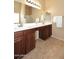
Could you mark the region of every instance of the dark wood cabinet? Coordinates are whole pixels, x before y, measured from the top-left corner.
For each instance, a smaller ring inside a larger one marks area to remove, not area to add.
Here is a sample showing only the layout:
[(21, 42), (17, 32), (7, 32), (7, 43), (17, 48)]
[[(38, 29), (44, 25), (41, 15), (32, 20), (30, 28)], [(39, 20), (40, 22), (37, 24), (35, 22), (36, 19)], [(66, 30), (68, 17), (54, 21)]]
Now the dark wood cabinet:
[(25, 46), (24, 41), (25, 43), (24, 38), (23, 31), (18, 31), (20, 32), (15, 32), (14, 35), (14, 57), (15, 59), (19, 58), (19, 57), (24, 55), (25, 53)]
[(28, 29), (30, 30), (26, 30), (17, 32), (14, 33), (14, 58), (16, 59), (26, 54), (31, 51), (31, 50), (35, 48), (35, 29)]
[(49, 37), (52, 35), (52, 25), (48, 25)]
[(39, 30), (39, 37), (44, 40), (45, 40), (51, 36), (52, 34), (52, 25), (48, 25), (44, 26), (36, 28), (26, 30), (15, 32), (14, 33), (14, 59), (18, 59), (19, 57), (24, 55), (28, 53), (35, 48), (35, 42), (36, 44), (35, 35), (35, 31), (38, 30)]
[(35, 48), (35, 30), (33, 29), (29, 29), (31, 30), (25, 30), (24, 33), (25, 42), (27, 43), (25, 43), (26, 49), (26, 53), (30, 52), (31, 50)]
[(40, 27), (39, 30), (39, 37), (44, 40), (45, 40), (51, 36), (52, 34), (52, 25), (48, 25), (46, 26)]

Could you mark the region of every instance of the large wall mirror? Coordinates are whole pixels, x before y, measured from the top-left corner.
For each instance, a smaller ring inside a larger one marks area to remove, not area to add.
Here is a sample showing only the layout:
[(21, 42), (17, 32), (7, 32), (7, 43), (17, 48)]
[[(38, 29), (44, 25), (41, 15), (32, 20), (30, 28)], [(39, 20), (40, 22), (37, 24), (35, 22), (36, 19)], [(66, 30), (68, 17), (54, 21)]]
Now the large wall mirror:
[[(44, 22), (48, 21), (46, 22), (50, 21), (50, 13), (48, 13), (44, 11), (41, 9), (37, 9), (32, 7), (19, 2), (15, 1), (14, 2), (14, 11), (15, 19), (14, 23), (18, 24), (19, 23), (32, 23), (39, 22), (43, 22), (46, 21)], [(42, 18), (42, 16), (43, 16), (43, 17)]]
[(14, 1), (14, 13), (15, 19), (14, 23), (21, 23), (19, 22), (26, 23), (32, 23), (36, 22), (36, 19), (40, 17), (42, 13), (41, 10), (39, 10), (30, 6), (24, 4), (16, 1)]

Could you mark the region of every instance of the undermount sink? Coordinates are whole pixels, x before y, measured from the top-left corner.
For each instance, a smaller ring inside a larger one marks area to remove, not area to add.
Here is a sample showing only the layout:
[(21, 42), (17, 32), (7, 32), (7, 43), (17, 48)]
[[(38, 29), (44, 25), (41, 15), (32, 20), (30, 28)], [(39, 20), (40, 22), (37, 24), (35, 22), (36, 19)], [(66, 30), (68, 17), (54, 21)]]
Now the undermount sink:
[(33, 23), (27, 23), (23, 24), (23, 27), (35, 26), (37, 24)]

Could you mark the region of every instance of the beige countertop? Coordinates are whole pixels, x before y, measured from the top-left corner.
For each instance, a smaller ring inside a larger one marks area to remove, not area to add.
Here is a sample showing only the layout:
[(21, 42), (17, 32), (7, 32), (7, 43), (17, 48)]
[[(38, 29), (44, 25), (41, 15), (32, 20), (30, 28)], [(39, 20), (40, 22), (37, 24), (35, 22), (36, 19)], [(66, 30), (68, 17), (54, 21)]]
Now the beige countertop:
[(39, 27), (49, 25), (53, 23), (43, 23), (45, 24), (41, 23), (25, 23), (25, 25), (24, 23), (22, 27), (18, 27), (17, 25), (14, 25), (14, 32), (25, 30), (26, 30)]

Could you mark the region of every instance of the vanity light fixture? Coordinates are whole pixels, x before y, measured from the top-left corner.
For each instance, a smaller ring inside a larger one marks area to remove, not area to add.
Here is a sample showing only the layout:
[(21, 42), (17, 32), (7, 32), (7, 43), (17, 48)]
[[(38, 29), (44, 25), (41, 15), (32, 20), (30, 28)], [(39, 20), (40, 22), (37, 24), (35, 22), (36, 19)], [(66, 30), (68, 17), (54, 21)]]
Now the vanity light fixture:
[(26, 2), (28, 2), (30, 6), (40, 9), (41, 5), (40, 7), (40, 4), (35, 2), (31, 0), (26, 0)]

